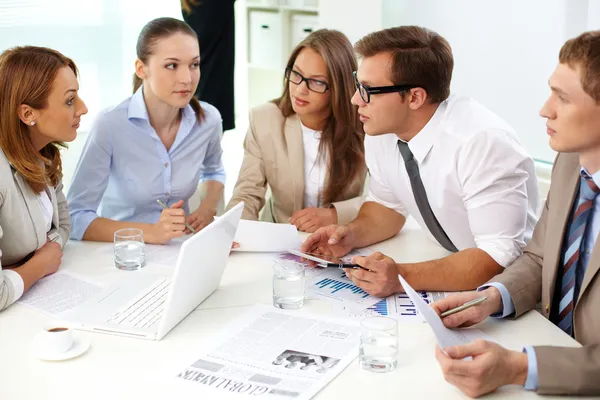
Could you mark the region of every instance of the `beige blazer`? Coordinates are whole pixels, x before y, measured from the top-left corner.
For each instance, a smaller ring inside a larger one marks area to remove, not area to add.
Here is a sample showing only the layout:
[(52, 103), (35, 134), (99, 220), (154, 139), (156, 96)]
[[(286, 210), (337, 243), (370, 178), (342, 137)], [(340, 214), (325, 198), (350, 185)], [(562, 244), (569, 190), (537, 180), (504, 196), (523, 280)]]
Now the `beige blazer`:
[[(242, 218), (254, 220), (260, 219), (267, 222), (287, 223), (293, 213), (304, 208), (304, 159), (301, 124), (297, 114), (285, 118), (278, 107), (272, 103), (267, 103), (251, 110), (249, 127), (244, 144), (245, 154), (233, 195), (227, 206), (228, 210), (243, 200), (245, 204)], [(361, 196), (363, 191), (365, 176), (363, 175), (348, 186), (344, 194), (346, 200), (331, 204), (336, 208), (339, 224), (346, 224), (355, 218), (364, 200)], [(267, 183), (272, 193), (264, 208)], [(326, 175), (325, 186), (330, 178)]]
[[(558, 155), (554, 165), (549, 193), (539, 221), (534, 230), (532, 239), (524, 250), (524, 254), (503, 272), (492, 280), (504, 284), (512, 296), (516, 311), (516, 317), (532, 309), (541, 301), (543, 314), (547, 319), (551, 315), (557, 279), (561, 258), (562, 244), (579, 183), (580, 164), (578, 154), (565, 154)], [(535, 347), (537, 362), (540, 394), (559, 394), (600, 395), (600, 240), (596, 240), (574, 311), (574, 338), (584, 346), (580, 348), (567, 348), (543, 346)]]
[(0, 150), (0, 310), (5, 308), (16, 300), (14, 296), (14, 289), (9, 281), (4, 279), (1, 265), (8, 266), (17, 265), (25, 261), (30, 254), (41, 247), (49, 240), (55, 241), (64, 246), (68, 240), (70, 229), (70, 220), (67, 202), (63, 192), (62, 182), (55, 187), (48, 187), (48, 193), (53, 206), (52, 229), (47, 233), (43, 212), (40, 206), (37, 194), (33, 192), (21, 175), (12, 167), (2, 150)]

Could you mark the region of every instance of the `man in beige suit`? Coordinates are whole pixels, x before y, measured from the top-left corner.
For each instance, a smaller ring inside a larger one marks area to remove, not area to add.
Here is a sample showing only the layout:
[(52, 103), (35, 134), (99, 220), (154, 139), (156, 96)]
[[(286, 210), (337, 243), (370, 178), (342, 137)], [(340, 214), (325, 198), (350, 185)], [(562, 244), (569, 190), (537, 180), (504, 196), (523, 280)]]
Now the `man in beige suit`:
[[(541, 301), (543, 315), (582, 344), (581, 348), (565, 348), (546, 346), (525, 347), (522, 353), (507, 350), (494, 343), (479, 341), (466, 345), (435, 351), (446, 379), (471, 397), (480, 396), (506, 384), (518, 384), (542, 394), (600, 395), (600, 244), (596, 241), (600, 228), (600, 145), (600, 31), (593, 31), (567, 41), (560, 52), (559, 63), (549, 82), (552, 93), (540, 113), (546, 119), (551, 148), (559, 152), (552, 174), (552, 185), (540, 219), (524, 254), (502, 273), (475, 292), (462, 293), (433, 304), (433, 308), (439, 313), (481, 296), (488, 296), (484, 303), (444, 318), (444, 324), (449, 327), (470, 326), (492, 315), (498, 317), (517, 317), (533, 308)], [(472, 355), (474, 360), (467, 362), (461, 359)]]

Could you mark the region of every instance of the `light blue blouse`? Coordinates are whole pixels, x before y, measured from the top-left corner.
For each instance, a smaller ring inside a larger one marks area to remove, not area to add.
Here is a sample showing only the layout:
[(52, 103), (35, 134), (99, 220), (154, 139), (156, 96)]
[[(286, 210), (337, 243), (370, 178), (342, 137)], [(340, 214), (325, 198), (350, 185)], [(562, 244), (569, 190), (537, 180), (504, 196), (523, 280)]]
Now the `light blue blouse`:
[(71, 239), (81, 240), (87, 228), (94, 219), (102, 217), (120, 221), (131, 221), (156, 224), (163, 209), (156, 203), (157, 198), (170, 205), (181, 199), (185, 200), (184, 211), (189, 214), (188, 200), (202, 181), (215, 180), (224, 183), (225, 179), (221, 148), (222, 122), (219, 111), (208, 103), (200, 102), (206, 118), (198, 123), (194, 111), (189, 105), (184, 108), (181, 123), (174, 142), (168, 152), (150, 123), (141, 87), (135, 94), (117, 106), (104, 111), (97, 117), (81, 154), (67, 198), (72, 222)]

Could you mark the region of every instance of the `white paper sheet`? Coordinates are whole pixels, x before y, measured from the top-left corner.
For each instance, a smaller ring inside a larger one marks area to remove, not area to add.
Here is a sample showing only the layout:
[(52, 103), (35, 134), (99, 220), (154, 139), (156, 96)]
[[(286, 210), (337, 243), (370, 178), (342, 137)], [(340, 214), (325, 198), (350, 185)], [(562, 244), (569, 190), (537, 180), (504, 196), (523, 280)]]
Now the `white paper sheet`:
[(404, 279), (401, 275), (397, 275), (406, 293), (412, 301), (419, 312), (432, 329), (440, 348), (460, 345), (469, 343), (477, 339), (493, 340), (486, 334), (480, 330), (476, 329), (468, 329), (464, 330), (454, 329), (450, 329), (445, 326), (438, 315)]
[[(395, 319), (402, 323), (409, 323), (413, 322), (420, 323), (424, 323), (425, 321), (421, 314), (417, 310), (414, 304), (408, 295), (404, 293), (397, 293), (386, 298), (359, 312), (343, 308), (342, 312), (345, 312), (348, 316), (356, 318), (362, 318), (370, 316), (387, 316)], [(428, 305), (453, 293), (450, 292), (433, 292), (419, 291), (418, 294)]]
[(299, 249), (302, 243), (295, 226), (288, 224), (278, 224), (265, 222), (241, 220), (238, 226), (234, 240), (241, 246), (232, 251), (261, 252), (281, 252), (290, 249)]
[(59, 272), (43, 278), (34, 284), (17, 302), (24, 305), (51, 316), (56, 317), (82, 304), (93, 295), (101, 291), (102, 287), (79, 278), (71, 274), (64, 272)]
[(217, 340), (209, 346), (208, 350), (195, 357), (185, 369), (178, 371), (176, 378), (181, 384), (198, 390), (198, 398), (220, 398), (218, 394), (235, 393), (241, 397), (252, 398), (309, 400), (348, 366), (357, 357), (360, 331), (357, 322), (281, 310), (264, 306), (257, 306), (215, 335)]

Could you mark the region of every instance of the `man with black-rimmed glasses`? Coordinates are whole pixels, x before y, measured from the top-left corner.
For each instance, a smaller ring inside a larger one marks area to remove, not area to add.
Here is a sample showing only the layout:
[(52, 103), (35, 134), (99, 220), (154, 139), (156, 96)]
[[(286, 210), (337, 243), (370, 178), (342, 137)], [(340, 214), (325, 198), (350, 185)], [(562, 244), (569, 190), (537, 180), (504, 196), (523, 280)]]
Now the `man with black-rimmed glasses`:
[(356, 219), (345, 226), (332, 226), (321, 228), (308, 238), (302, 250), (342, 256), (353, 249), (363, 247), (392, 237), (401, 230), (409, 213), (442, 246), (449, 251), (449, 255), (441, 259), (417, 263), (399, 263), (379, 253), (366, 257), (357, 257), (354, 261), (366, 268), (346, 271), (351, 279), (370, 294), (382, 297), (402, 290), (397, 274), (402, 274), (415, 289), (424, 290), (455, 291), (475, 288), (499, 273), (522, 253), (522, 249), (530, 238), (537, 219), (539, 196), (533, 160), (520, 146), (515, 132), (508, 123), (473, 99), (449, 94), (453, 65), (452, 51), (447, 41), (437, 33), (417, 26), (402, 26), (369, 34), (354, 46), (363, 61), (354, 76), (357, 90), (351, 102), (356, 105), (367, 136), (365, 140), (366, 161), (370, 172), (369, 194)]

